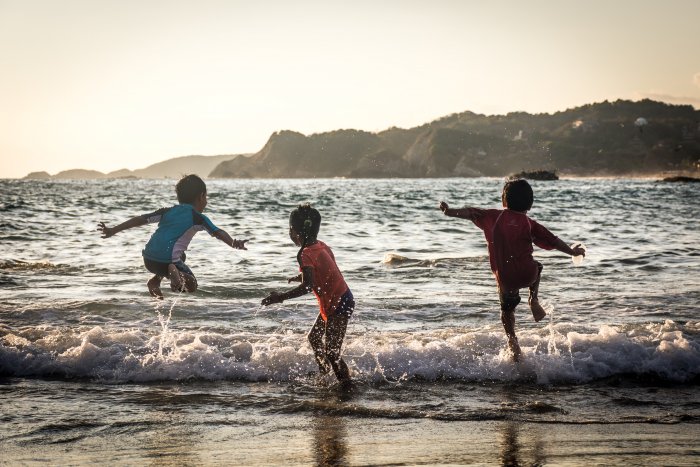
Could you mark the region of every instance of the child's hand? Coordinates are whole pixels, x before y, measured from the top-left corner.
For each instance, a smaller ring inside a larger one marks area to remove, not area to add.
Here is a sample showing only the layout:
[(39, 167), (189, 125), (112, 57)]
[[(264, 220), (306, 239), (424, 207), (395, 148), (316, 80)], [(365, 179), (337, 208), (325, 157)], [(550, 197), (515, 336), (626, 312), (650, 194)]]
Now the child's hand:
[(116, 234), (117, 233), (115, 229), (113, 228), (108, 227), (104, 222), (99, 222), (97, 230), (99, 231), (103, 234), (101, 238), (108, 238)]
[(250, 240), (238, 240), (234, 239), (231, 246), (235, 249), (247, 250), (245, 243), (249, 241)]
[(284, 301), (281, 299), (281, 295), (277, 292), (271, 292), (267, 297), (263, 299), (261, 303), (263, 306), (267, 306), (271, 304), (281, 303)]
[(302, 276), (301, 274), (297, 274), (299, 275), (289, 278), (288, 279), (288, 283), (297, 282), (302, 282)]
[(572, 249), (573, 254), (571, 256), (577, 257), (575, 256), (581, 256), (585, 257), (586, 251), (581, 245), (577, 245), (572, 248)]
[(441, 201), (439, 207), (442, 212), (446, 215), (448, 215), (449, 207), (447, 203), (443, 201)]

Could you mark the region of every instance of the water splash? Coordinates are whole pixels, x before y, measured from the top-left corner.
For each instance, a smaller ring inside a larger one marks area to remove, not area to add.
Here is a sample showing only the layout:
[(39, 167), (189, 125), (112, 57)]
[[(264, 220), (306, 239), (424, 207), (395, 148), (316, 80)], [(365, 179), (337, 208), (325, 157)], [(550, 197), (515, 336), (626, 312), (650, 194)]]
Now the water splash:
[(155, 311), (161, 328), (161, 332), (159, 337), (157, 357), (162, 359), (164, 358), (163, 349), (167, 347), (168, 344), (177, 345), (174, 336), (169, 339), (171, 333), (169, 331), (169, 324), (171, 320), (173, 310), (179, 301), (182, 294), (182, 290), (180, 290), (175, 297), (169, 309), (167, 317), (160, 311), (162, 302), (159, 300), (155, 307)]
[(573, 373), (575, 373), (575, 368), (573, 352), (573, 345), (571, 337), (568, 333), (567, 336), (567, 342), (570, 359), (570, 365)]
[(261, 304), (256, 308), (256, 309), (253, 314), (254, 317), (257, 317), (261, 311), (262, 311), (265, 306)]
[(542, 300), (541, 304), (543, 308), (549, 317), (549, 321), (548, 328), (549, 331), (548, 346), (547, 345), (549, 355), (559, 356), (560, 353), (556, 345), (556, 340), (558, 333), (555, 329), (554, 322), (555, 324), (554, 311), (554, 305), (546, 300)]

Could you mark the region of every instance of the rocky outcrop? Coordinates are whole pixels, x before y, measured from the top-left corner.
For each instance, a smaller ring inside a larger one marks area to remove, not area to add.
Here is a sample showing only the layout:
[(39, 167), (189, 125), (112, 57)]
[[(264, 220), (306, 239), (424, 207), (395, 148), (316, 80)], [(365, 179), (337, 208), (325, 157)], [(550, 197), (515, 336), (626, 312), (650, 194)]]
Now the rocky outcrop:
[(512, 180), (517, 179), (523, 179), (545, 181), (555, 181), (560, 179), (555, 171), (541, 170), (537, 170), (535, 171), (525, 171), (514, 174), (508, 178)]

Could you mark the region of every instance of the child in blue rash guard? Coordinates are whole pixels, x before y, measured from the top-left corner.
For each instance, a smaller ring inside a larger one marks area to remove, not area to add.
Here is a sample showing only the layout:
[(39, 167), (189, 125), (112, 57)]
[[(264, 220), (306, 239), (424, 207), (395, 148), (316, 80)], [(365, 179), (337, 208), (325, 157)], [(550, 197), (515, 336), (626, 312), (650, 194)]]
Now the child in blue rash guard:
[(245, 244), (248, 240), (235, 240), (227, 233), (217, 227), (202, 213), (207, 204), (207, 192), (205, 182), (196, 175), (186, 175), (176, 184), (176, 192), (179, 204), (168, 208), (162, 208), (150, 213), (134, 217), (110, 229), (103, 221), (98, 224), (98, 230), (103, 233), (102, 238), (108, 238), (123, 230), (151, 223), (158, 222), (158, 226), (142, 252), (145, 268), (155, 275), (147, 283), (150, 294), (154, 297), (163, 298), (160, 286), (163, 277), (169, 277), (173, 291), (195, 292), (197, 288), (196, 278), (185, 262), (185, 251), (194, 235), (199, 231), (206, 230), (211, 236), (215, 237), (236, 249), (246, 249)]

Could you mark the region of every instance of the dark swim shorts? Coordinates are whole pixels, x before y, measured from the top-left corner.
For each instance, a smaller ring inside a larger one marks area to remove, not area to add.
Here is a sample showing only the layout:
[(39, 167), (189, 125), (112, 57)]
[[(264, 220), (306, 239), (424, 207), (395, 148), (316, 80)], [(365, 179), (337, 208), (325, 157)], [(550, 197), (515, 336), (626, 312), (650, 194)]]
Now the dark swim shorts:
[(342, 296), (338, 305), (335, 311), (335, 315), (345, 315), (348, 319), (352, 314), (355, 307), (355, 303), (354, 298), (349, 288)]
[[(165, 277), (169, 277), (168, 269), (169, 263), (163, 263), (154, 261), (144, 258), (144, 264), (147, 270), (152, 273), (158, 276)], [(190, 275), (194, 278), (194, 275), (189, 267), (182, 260), (173, 263), (180, 272)]]
[[(499, 285), (499, 299), (502, 311), (512, 311), (520, 303), (521, 299), (518, 290), (503, 291)], [(535, 298), (543, 267), (542, 263), (536, 262), (538, 266), (538, 275), (535, 283), (529, 287), (531, 295), (535, 292)]]

